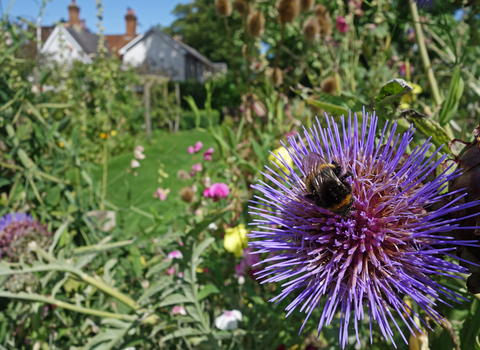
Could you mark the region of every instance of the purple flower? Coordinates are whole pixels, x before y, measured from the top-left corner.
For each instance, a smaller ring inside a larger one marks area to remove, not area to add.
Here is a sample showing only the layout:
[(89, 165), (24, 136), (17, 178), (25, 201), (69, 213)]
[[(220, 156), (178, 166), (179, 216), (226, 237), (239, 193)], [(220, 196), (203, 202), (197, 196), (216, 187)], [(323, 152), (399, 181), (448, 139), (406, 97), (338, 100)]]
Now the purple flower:
[[(343, 349), (348, 341), (348, 328), (354, 328), (360, 345), (358, 320), (369, 317), (371, 328), (378, 323), (384, 337), (393, 341), (392, 322), (401, 334), (396, 318), (400, 318), (412, 333), (420, 329), (414, 322), (414, 312), (405, 314), (406, 306), (403, 297), (408, 296), (432, 318), (438, 322), (442, 319), (435, 306), (440, 297), (455, 300), (463, 297), (439, 284), (437, 277), (459, 273), (467, 273), (467, 269), (443, 258), (454, 257), (450, 252), (460, 245), (473, 245), (472, 241), (456, 241), (445, 235), (454, 229), (459, 229), (459, 219), (448, 219), (448, 214), (478, 205), (476, 201), (459, 205), (457, 199), (433, 209), (432, 204), (440, 204), (447, 194), (440, 194), (450, 180), (459, 176), (458, 170), (449, 174), (446, 170), (429, 183), (421, 183), (446, 159), (445, 154), (436, 159), (439, 149), (427, 156), (431, 145), (427, 142), (415, 148), (409, 156), (405, 153), (413, 138), (414, 131), (411, 127), (404, 135), (395, 134), (396, 124), (392, 126), (391, 134), (386, 133), (386, 125), (377, 143), (377, 118), (368, 116), (363, 110), (363, 123), (358, 123), (357, 118), (341, 119), (340, 124), (327, 117), (327, 128), (317, 125), (297, 138), (289, 138), (290, 147), (286, 146), (294, 162), (294, 168), (278, 157), (289, 171), (282, 171), (279, 164), (276, 177), (265, 171), (264, 176), (270, 180), (269, 184), (262, 183), (252, 186), (263, 194), (252, 214), (258, 215), (254, 222), (260, 230), (251, 232), (249, 246), (258, 249), (257, 253), (279, 253), (262, 261), (271, 263), (257, 274), (263, 282), (283, 282), (283, 291), (270, 301), (279, 301), (291, 294), (295, 298), (286, 309), (288, 315), (298, 308), (306, 313), (306, 321), (317, 307), (322, 309), (317, 331), (329, 323), (340, 310), (340, 344)], [(305, 176), (301, 160), (314, 151), (330, 163), (335, 161), (346, 171), (353, 172), (346, 180), (351, 186), (354, 200), (351, 213), (341, 216), (315, 205), (314, 201), (306, 198)], [(369, 309), (364, 314), (364, 305)]]
[(183, 258), (183, 254), (179, 250), (176, 250), (172, 251), (167, 255), (168, 259), (175, 259), (173, 258), (179, 259)]
[(189, 146), (187, 149), (188, 153), (191, 154), (195, 153), (194, 148), (193, 146)]
[(203, 196), (213, 198), (215, 202), (228, 196), (230, 191), (228, 187), (229, 186), (224, 183), (215, 183), (211, 185), (211, 187), (205, 189), (203, 193)]
[(424, 8), (426, 7), (431, 8), (434, 4), (434, 0), (415, 0), (415, 2), (417, 2), (419, 8)]
[(30, 242), (34, 242), (41, 248), (46, 249), (51, 243), (51, 239), (52, 233), (47, 230), (47, 225), (41, 225), (38, 220), (34, 220), (31, 215), (20, 213), (14, 213), (12, 214), (7, 214), (0, 218), (0, 257), (7, 257), (11, 261), (18, 261), (22, 258), (29, 263), (35, 260), (35, 255), (31, 250), (29, 246)]
[(337, 28), (340, 33), (344, 33), (349, 31), (349, 27), (345, 17), (339, 16), (337, 16), (336, 22), (336, 26)]
[(204, 160), (211, 161), (212, 159), (211, 155), (213, 154), (214, 150), (214, 148), (212, 147), (208, 149), (207, 150), (204, 154)]
[(201, 172), (203, 169), (201, 163), (197, 163), (192, 165), (191, 170), (193, 172)]
[(195, 153), (199, 152), (203, 146), (202, 142), (201, 141), (197, 141), (194, 147), (194, 149)]
[(260, 262), (260, 259), (258, 254), (251, 254), (253, 250), (253, 249), (249, 248), (245, 248), (243, 252), (243, 257), (240, 263), (241, 264), (236, 265), (235, 268), (236, 274), (240, 276), (245, 276), (245, 273), (247, 269)]

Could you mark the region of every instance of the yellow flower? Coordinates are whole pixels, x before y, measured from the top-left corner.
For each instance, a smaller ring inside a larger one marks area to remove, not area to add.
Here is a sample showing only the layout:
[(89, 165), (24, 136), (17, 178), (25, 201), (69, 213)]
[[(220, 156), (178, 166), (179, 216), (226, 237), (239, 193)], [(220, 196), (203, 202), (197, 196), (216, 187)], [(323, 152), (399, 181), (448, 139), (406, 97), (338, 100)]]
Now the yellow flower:
[(234, 228), (229, 228), (225, 230), (224, 242), (224, 246), (227, 251), (233, 253), (237, 258), (242, 257), (243, 251), (246, 246), (248, 239), (245, 235), (249, 232), (245, 228), (245, 224), (240, 224)]
[(116, 130), (112, 130), (111, 132), (111, 136), (113, 136), (113, 137), (117, 135), (117, 134)]
[(105, 134), (107, 133), (103, 132), (100, 134), (100, 138), (103, 139), (105, 139), (107, 135)]
[(64, 143), (61, 141), (60, 140), (59, 145), (62, 149), (64, 147)]
[(402, 109), (406, 109), (410, 107), (410, 105), (412, 102), (417, 100), (417, 95), (418, 95), (423, 92), (421, 86), (409, 82), (409, 85), (413, 88), (411, 92), (408, 94), (403, 96), (399, 107)]
[[(283, 160), (289, 165), (287, 166), (293, 167), (293, 161), (288, 152), (286, 148), (282, 146), (272, 152), (281, 159), (283, 158)], [(288, 175), (290, 172), (286, 166), (279, 160), (275, 158), (271, 153), (268, 158), (269, 161), (273, 162), (277, 165)]]

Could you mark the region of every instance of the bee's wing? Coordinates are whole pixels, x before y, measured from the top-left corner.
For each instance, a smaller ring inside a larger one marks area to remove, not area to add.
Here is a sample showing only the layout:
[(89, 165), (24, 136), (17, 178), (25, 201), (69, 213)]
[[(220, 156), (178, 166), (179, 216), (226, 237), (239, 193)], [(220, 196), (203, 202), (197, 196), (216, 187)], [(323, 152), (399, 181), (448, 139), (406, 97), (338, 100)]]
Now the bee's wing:
[(325, 159), (317, 153), (311, 152), (313, 153), (308, 154), (307, 156), (303, 157), (302, 162), (303, 170), (306, 175), (310, 174), (315, 170), (322, 164), (323, 164), (327, 163)]

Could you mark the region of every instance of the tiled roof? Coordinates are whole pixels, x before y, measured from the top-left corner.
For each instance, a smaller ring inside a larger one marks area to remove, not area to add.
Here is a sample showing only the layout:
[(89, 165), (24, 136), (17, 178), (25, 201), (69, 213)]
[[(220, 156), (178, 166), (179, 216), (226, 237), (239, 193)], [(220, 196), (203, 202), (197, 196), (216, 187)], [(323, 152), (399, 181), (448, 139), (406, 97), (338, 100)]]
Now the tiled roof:
[(98, 39), (99, 39), (98, 35), (92, 33), (87, 31), (72, 27), (65, 28), (88, 55), (97, 53)]
[(119, 35), (105, 35), (106, 42), (109, 49), (111, 53), (115, 53), (118, 57), (122, 56), (118, 54), (118, 50), (124, 46), (129, 42), (135, 38), (135, 36)]

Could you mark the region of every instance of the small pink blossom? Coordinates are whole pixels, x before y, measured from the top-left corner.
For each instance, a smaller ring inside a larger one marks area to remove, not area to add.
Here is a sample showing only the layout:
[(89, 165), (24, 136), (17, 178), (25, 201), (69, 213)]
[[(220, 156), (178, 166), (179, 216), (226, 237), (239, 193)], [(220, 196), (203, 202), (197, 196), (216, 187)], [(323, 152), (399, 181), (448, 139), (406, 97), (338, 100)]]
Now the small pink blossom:
[(293, 130), (293, 131), (290, 132), (285, 134), (284, 137), (287, 138), (291, 137), (292, 136), (296, 135), (297, 132)]
[(182, 306), (174, 306), (172, 311), (174, 315), (178, 315), (179, 314), (185, 316), (187, 315), (186, 309)]
[(171, 267), (167, 270), (167, 274), (170, 275), (174, 275), (175, 273), (175, 267), (173, 266)]
[(198, 209), (194, 211), (194, 213), (197, 217), (198, 216), (202, 214), (202, 210), (200, 209)]
[(189, 146), (187, 149), (188, 153), (191, 154), (195, 153), (194, 148), (193, 146)]
[(158, 189), (153, 193), (153, 197), (155, 198), (159, 198), (161, 201), (165, 201), (167, 197), (167, 196), (170, 192), (170, 190), (169, 188), (164, 190), (165, 189), (160, 188), (156, 188)]
[(230, 191), (228, 187), (225, 183), (215, 183), (211, 185), (211, 187), (205, 189), (202, 196), (212, 198), (215, 200), (213, 201), (219, 201), (217, 200), (225, 198), (229, 195)]
[(183, 278), (183, 272), (179, 272), (178, 275), (179, 278)]
[(372, 30), (374, 30), (376, 28), (376, 24), (374, 23), (370, 23), (369, 25), (369, 29)]
[(142, 146), (138, 145), (138, 147), (137, 145), (134, 151), (134, 154), (135, 158), (141, 160), (145, 159), (145, 155), (143, 154), (144, 148)]
[(336, 25), (337, 28), (340, 33), (344, 33), (349, 31), (349, 27), (345, 17), (341, 16), (337, 16)]
[(197, 163), (192, 165), (191, 170), (193, 172), (201, 172), (203, 169), (201, 163)]
[(183, 241), (179, 241), (179, 245), (183, 247), (184, 245)]
[(183, 254), (179, 250), (175, 250), (170, 252), (169, 252), (167, 256), (169, 260), (170, 259), (179, 259), (183, 258)]
[(201, 141), (197, 141), (194, 147), (194, 149), (195, 153), (199, 152), (203, 146), (202, 142)]
[(211, 155), (213, 154), (214, 150), (214, 148), (212, 147), (208, 149), (204, 154), (204, 160), (211, 161), (212, 159)]
[(135, 169), (136, 168), (140, 167), (140, 163), (135, 159), (132, 159), (131, 162), (131, 168)]

